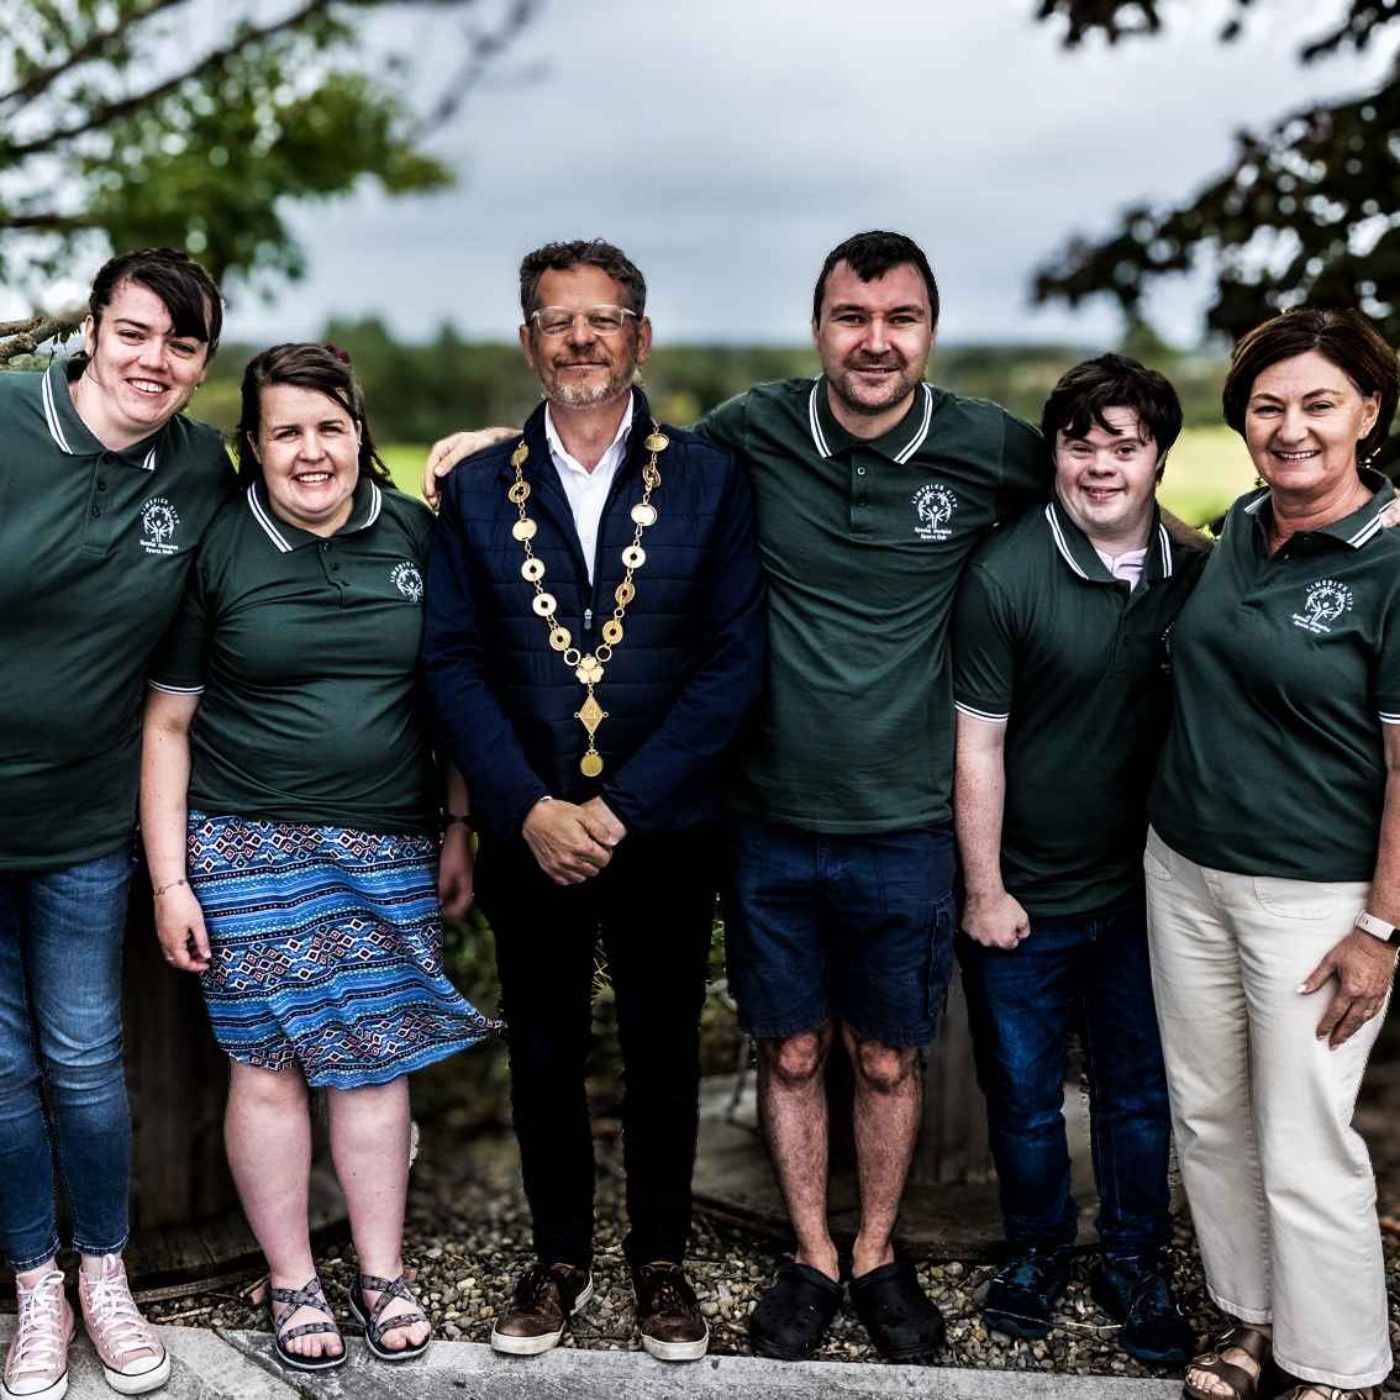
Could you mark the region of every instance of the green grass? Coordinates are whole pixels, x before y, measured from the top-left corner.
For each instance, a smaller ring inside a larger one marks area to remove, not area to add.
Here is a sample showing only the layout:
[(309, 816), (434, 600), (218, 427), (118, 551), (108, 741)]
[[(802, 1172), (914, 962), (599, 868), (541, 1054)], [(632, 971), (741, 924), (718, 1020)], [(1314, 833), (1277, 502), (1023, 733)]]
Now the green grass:
[(379, 447), (380, 455), (390, 470), (397, 486), (404, 491), (416, 495), (420, 494), (422, 472), (428, 448), (411, 444), (394, 444)]
[(1229, 428), (1221, 427), (1187, 428), (1170, 454), (1160, 490), (1160, 498), (1164, 506), (1190, 524), (1201, 525), (1221, 514), (1239, 496), (1252, 488), (1255, 481), (1255, 471), (1240, 437)]
[[(1200, 525), (1221, 514), (1233, 500), (1251, 488), (1256, 476), (1240, 438), (1224, 426), (1186, 429), (1170, 455), (1161, 490), (1163, 505), (1191, 524)], [(417, 495), (427, 448), (411, 444), (394, 444), (380, 450), (399, 487)]]

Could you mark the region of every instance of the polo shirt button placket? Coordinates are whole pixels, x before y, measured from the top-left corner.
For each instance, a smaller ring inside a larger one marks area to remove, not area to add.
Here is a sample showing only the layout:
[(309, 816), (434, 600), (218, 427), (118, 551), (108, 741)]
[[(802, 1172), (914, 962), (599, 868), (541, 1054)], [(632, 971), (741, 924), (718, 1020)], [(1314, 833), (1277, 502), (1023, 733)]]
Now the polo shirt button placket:
[(856, 464), (854, 468), (854, 476), (857, 480), (852, 492), (852, 527), (863, 530), (868, 528), (868, 517), (866, 513), (869, 507), (868, 489), (865, 482), (869, 469), (865, 464)]

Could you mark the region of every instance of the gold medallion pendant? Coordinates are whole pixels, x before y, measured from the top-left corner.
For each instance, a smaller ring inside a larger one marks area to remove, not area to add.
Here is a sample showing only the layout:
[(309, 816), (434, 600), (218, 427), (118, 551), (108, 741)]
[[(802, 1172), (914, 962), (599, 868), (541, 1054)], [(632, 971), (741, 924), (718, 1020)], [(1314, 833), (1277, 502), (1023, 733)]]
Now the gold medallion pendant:
[(543, 588), (546, 566), (534, 553), (533, 542), (539, 526), (526, 512), (532, 489), (522, 471), (530, 456), (527, 444), (522, 440), (509, 457), (516, 476), (506, 492), (509, 502), (518, 508), (519, 517), (510, 530), (514, 539), (522, 545), (524, 556), (520, 575), (533, 589), (532, 610), (546, 624), (549, 648), (559, 653), (579, 684), (586, 686), (586, 699), (574, 716), (587, 733), (587, 747), (579, 762), (580, 772), (589, 779), (600, 777), (606, 764), (596, 745), (596, 732), (608, 715), (597, 700), (594, 689), (602, 682), (614, 648), (623, 641), (626, 610), (636, 597), (635, 573), (644, 566), (648, 557), (641, 545), (643, 533), (660, 518), (651, 498), (662, 482), (657, 459), (670, 443), (654, 421), (643, 445), (650, 456), (642, 471), (643, 495), (629, 513), (635, 528), (631, 543), (620, 553), (626, 576), (613, 592), (617, 605), (601, 629), (601, 643), (588, 654), (573, 646), (571, 633), (557, 620), (557, 599)]

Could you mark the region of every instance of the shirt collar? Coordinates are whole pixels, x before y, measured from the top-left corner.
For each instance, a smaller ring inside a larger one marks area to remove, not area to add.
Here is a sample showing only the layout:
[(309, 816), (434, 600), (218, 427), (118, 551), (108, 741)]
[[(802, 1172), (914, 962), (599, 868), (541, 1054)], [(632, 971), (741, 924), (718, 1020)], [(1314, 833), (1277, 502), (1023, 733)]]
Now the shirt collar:
[[(1361, 549), (1385, 527), (1380, 517), (1385, 508), (1397, 497), (1395, 487), (1386, 477), (1370, 468), (1360, 467), (1358, 471), (1361, 479), (1372, 491), (1372, 495), (1359, 509), (1329, 525), (1305, 532), (1294, 538), (1312, 538), (1324, 536), (1355, 549)], [(1261, 509), (1270, 498), (1269, 488), (1264, 487), (1243, 508), (1245, 513), (1254, 517), (1258, 529), (1268, 533)]]
[(591, 473), (566, 450), (554, 423), (550, 405), (545, 404), (544, 431), (549, 448), (557, 466), (591, 477), (601, 470), (614, 468), (624, 457), (626, 450), (626, 442), (632, 426), (634, 414), (634, 395), (629, 391), (626, 405), (617, 433)]
[(149, 472), (154, 471), (157, 464), (157, 445), (164, 428), (164, 424), (148, 437), (122, 450), (108, 449), (97, 439), (78, 413), (73, 402), (69, 384), (82, 373), (83, 363), (74, 358), (54, 359), (43, 375), (40, 388), (43, 412), (52, 440), (64, 454), (74, 456), (96, 456), (105, 454)]
[(249, 510), (277, 550), (282, 553), (369, 528), (379, 517), (382, 507), (382, 492), (377, 482), (366, 473), (362, 473), (352, 498), (352, 512), (346, 523), (330, 537), (321, 536), (292, 525), (275, 515), (268, 503), (265, 484), (253, 481), (246, 492)]
[(826, 378), (820, 375), (814, 380), (808, 404), (809, 426), (814, 445), (819, 455), (825, 459), (853, 447), (863, 447), (880, 453), (896, 463), (907, 463), (926, 440), (933, 415), (942, 398), (925, 382), (920, 384), (909, 409), (897, 425), (881, 437), (869, 440), (856, 438), (841, 426), (830, 409)]
[[(1044, 511), (1057, 552), (1076, 576), (1090, 582), (1115, 584), (1123, 582), (1113, 576), (1086, 535), (1077, 525), (1055, 496), (1045, 506)], [(1170, 537), (1160, 518), (1160, 512), (1154, 502), (1153, 518), (1141, 580), (1148, 583), (1171, 577), (1174, 571)]]

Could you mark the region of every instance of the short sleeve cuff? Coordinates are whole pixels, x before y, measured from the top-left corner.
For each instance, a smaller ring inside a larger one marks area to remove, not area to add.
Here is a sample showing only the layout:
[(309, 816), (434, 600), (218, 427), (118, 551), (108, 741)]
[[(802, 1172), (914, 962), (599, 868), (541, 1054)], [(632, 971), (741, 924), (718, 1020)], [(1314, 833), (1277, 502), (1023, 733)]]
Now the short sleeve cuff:
[(1009, 719), (1009, 710), (985, 703), (958, 699), (955, 703), (955, 708), (958, 712), (983, 721), (993, 723), (1006, 723)]
[(169, 681), (149, 679), (147, 683), (150, 689), (169, 694), (186, 695), (201, 695), (205, 688), (203, 684), (191, 685), (184, 685)]

